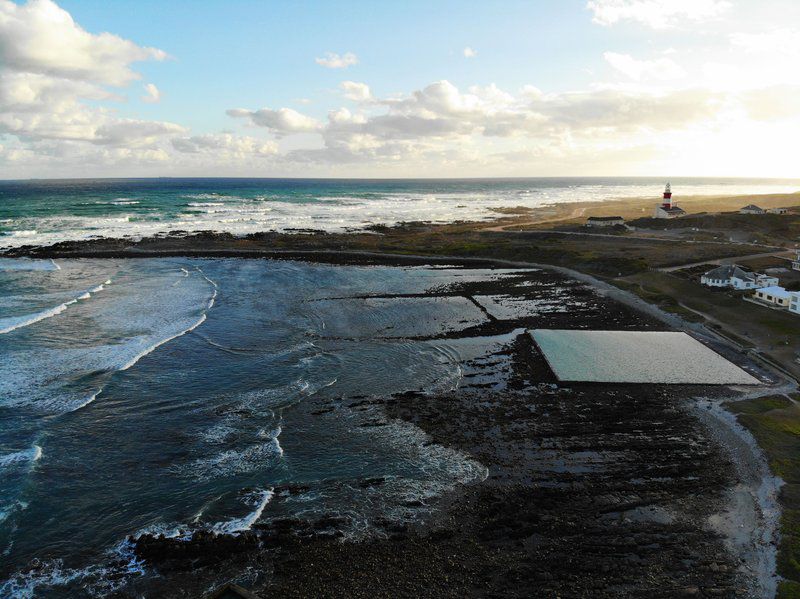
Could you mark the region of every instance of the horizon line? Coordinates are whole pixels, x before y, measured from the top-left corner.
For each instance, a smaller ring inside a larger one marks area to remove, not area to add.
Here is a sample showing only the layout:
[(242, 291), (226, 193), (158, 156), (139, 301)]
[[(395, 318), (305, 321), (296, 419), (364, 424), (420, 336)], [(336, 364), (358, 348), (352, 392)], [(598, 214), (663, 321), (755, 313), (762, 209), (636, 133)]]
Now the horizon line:
[(503, 181), (547, 179), (661, 179), (668, 181), (686, 179), (720, 179), (739, 180), (756, 179), (760, 180), (793, 181), (800, 182), (800, 176), (795, 177), (726, 175), (674, 175), (670, 176), (658, 175), (539, 175), (537, 176), (497, 176), (475, 177), (318, 177), (246, 176), (152, 176), (146, 177), (129, 176), (85, 177), (34, 177), (14, 179), (6, 179), (0, 178), (0, 183), (11, 183), (45, 181), (90, 181), (103, 180), (112, 181), (135, 180), (139, 181), (148, 180), (260, 180), (271, 181)]

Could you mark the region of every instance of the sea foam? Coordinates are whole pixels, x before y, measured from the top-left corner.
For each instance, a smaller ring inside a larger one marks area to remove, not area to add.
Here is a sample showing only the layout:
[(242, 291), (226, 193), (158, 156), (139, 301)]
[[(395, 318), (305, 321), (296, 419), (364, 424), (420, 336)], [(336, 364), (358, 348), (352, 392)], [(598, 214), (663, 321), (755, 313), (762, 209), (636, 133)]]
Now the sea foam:
[(35, 445), (29, 449), (4, 455), (0, 455), (0, 468), (5, 468), (24, 463), (28, 463), (32, 464), (38, 461), (42, 456), (42, 450), (40, 446)]
[(65, 311), (71, 305), (75, 304), (79, 301), (89, 299), (93, 293), (96, 293), (104, 289), (104, 285), (110, 284), (112, 280), (108, 280), (103, 284), (99, 285), (81, 293), (72, 299), (51, 308), (46, 309), (39, 312), (20, 316), (9, 317), (0, 319), (0, 334), (5, 334), (20, 328), (25, 327), (45, 319), (53, 317)]
[(244, 517), (227, 521), (227, 522), (215, 524), (211, 529), (218, 534), (234, 534), (249, 530), (258, 521), (267, 505), (275, 494), (272, 488), (264, 490), (261, 490), (253, 494), (249, 499), (253, 504), (255, 509)]

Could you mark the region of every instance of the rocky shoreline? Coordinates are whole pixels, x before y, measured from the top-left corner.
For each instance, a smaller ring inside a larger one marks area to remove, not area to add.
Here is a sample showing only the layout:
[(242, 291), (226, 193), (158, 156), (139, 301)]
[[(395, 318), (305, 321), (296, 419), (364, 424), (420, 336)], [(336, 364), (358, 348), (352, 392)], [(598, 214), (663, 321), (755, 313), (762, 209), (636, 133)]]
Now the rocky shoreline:
[[(316, 406), (314, 414), (324, 419), (337, 411), (371, 411), (365, 426), (382, 426), (394, 420), (412, 424), (427, 433), (428, 441), (466, 453), (488, 468), (488, 477), (481, 483), (458, 487), (435, 500), (418, 520), (407, 521), (375, 516), (373, 535), (357, 542), (346, 539), (347, 519), (332, 513), (309, 521), (296, 518), (264, 519), (247, 531), (230, 536), (198, 531), (189, 540), (146, 535), (130, 541), (137, 559), (161, 575), (142, 588), (134, 580), (121, 596), (139, 593), (196, 598), (223, 581), (233, 580), (263, 596), (373, 597), (377, 596), (480, 597), (760, 597), (761, 582), (747, 568), (745, 552), (733, 549), (723, 530), (713, 526), (714, 519), (731, 510), (729, 492), (741, 479), (732, 455), (697, 417), (695, 397), (726, 399), (737, 393), (725, 387), (571, 384), (558, 384), (528, 335), (522, 331), (491, 361), (471, 366), (502, 378), (504, 385), (486, 384), (480, 376), (466, 375), (457, 390), (437, 393), (412, 392), (388, 397), (350, 397), (333, 404)], [(445, 337), (456, 338), (504, 334), (531, 327), (660, 330), (668, 328), (664, 323), (551, 270), (524, 271), (517, 277), (462, 284), (429, 292), (470, 298), (501, 294), (531, 300), (537, 293), (519, 282), (565, 287), (588, 305), (579, 315), (559, 311), (515, 318), (498, 318)], [(305, 491), (291, 486), (273, 489), (279, 498)], [(381, 479), (358, 481), (364, 489), (385, 484)], [(728, 356), (742, 363), (745, 358), (727, 349)]]

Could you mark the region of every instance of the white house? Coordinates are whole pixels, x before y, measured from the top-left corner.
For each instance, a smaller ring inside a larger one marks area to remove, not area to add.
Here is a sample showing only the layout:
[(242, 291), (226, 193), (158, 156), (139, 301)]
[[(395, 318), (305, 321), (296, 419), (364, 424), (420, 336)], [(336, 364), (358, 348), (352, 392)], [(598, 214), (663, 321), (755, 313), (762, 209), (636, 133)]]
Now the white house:
[(790, 303), (794, 293), (788, 291), (782, 287), (778, 286), (771, 286), (757, 290), (754, 297), (764, 302), (781, 307), (790, 307)]
[(783, 215), (781, 214), (786, 214), (788, 213), (788, 209), (784, 207), (775, 207), (777, 208), (772, 208), (768, 210), (769, 213)]
[(750, 204), (740, 209), (739, 212), (742, 214), (764, 214), (765, 210), (753, 204)]
[(712, 287), (729, 287), (731, 284), (731, 277), (735, 268), (739, 268), (734, 265), (728, 265), (724, 266), (721, 266), (706, 272), (701, 277), (701, 284)]
[(739, 290), (755, 289), (777, 285), (780, 282), (778, 278), (762, 274), (747, 271), (734, 264), (722, 266), (711, 270), (701, 276), (701, 284), (711, 287), (730, 287)]
[(663, 200), (661, 203), (657, 204), (654, 213), (654, 218), (674, 218), (682, 216), (686, 214), (684, 210), (677, 206), (677, 202), (672, 199), (670, 184), (667, 182), (663, 196)]
[(789, 311), (794, 312), (792, 313), (800, 314), (800, 292), (790, 292), (791, 295), (789, 307)]
[(598, 217), (592, 216), (587, 219), (586, 227), (610, 227), (620, 225), (624, 225), (625, 222), (623, 217), (619, 216), (612, 216)]
[(776, 286), (779, 284), (779, 279), (776, 277), (753, 272), (747, 272), (740, 269), (731, 277), (731, 285), (734, 289), (741, 290), (764, 288)]

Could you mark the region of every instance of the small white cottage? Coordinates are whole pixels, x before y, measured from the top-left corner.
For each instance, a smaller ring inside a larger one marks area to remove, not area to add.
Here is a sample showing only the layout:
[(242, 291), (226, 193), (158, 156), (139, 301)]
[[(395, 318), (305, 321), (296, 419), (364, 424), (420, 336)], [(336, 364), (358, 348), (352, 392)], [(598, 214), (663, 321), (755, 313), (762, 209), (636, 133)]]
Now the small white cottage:
[(755, 294), (754, 297), (760, 301), (781, 307), (790, 307), (790, 304), (793, 294), (782, 287), (778, 286), (771, 286), (766, 288), (758, 289)]

